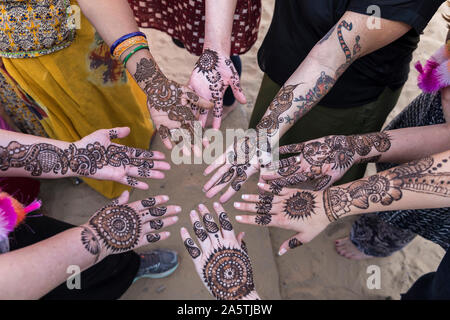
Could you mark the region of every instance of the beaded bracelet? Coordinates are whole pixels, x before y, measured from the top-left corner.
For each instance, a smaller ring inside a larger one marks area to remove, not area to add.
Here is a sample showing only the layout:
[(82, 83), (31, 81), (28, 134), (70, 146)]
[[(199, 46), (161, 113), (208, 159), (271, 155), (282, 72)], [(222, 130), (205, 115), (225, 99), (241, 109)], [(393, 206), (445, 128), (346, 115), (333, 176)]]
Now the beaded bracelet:
[(125, 41), (126, 40), (134, 37), (141, 36), (146, 37), (146, 35), (142, 32), (134, 32), (123, 36), (114, 42), (110, 49), (110, 52), (112, 56), (114, 52), (118, 45)]
[(131, 51), (126, 57), (123, 62), (124, 67), (126, 67), (126, 65), (129, 59), (137, 52), (144, 49), (149, 49), (149, 46), (147, 45), (140, 45)]
[(140, 36), (136, 36), (126, 40), (117, 46), (113, 53), (113, 54), (117, 59), (121, 59), (120, 58), (124, 52), (135, 45), (140, 44), (147, 44), (147, 41), (145, 37)]

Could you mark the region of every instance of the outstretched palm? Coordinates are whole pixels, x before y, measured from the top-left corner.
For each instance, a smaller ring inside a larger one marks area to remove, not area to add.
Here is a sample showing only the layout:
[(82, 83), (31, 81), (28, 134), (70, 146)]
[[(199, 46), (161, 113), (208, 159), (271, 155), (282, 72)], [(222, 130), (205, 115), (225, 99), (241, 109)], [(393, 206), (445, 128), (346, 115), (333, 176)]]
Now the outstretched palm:
[[(226, 90), (230, 85), (237, 100), (243, 104), (247, 102), (241, 88), (239, 75), (234, 66), (229, 56), (224, 56), (213, 50), (206, 48), (197, 62), (193, 71), (188, 85), (197, 92), (201, 96), (213, 102), (214, 102), (213, 115), (214, 118), (213, 123), (213, 129), (220, 129), (223, 111), (223, 97)], [(202, 109), (199, 110), (194, 106), (193, 110), (200, 113), (199, 119), (204, 127), (206, 123), (208, 115), (208, 110)]]
[(143, 178), (160, 179), (164, 178), (164, 174), (157, 170), (169, 170), (170, 166), (167, 162), (158, 160), (162, 160), (166, 157), (161, 153), (125, 146), (111, 142), (110, 140), (124, 138), (131, 132), (127, 126), (122, 128), (106, 129), (99, 130), (70, 145), (66, 152), (70, 161), (70, 168), (76, 175), (89, 177), (100, 180), (111, 180), (137, 188), (142, 189), (148, 189), (148, 184), (139, 181), (135, 178)]

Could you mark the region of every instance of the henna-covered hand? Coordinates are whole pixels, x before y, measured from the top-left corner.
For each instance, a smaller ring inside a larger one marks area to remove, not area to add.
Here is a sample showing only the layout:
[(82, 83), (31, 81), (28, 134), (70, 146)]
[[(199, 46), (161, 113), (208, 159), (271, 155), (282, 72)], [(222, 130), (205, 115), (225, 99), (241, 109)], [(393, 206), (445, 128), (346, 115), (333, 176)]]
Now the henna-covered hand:
[(256, 213), (256, 215), (252, 215), (236, 216), (236, 220), (241, 223), (261, 226), (266, 227), (276, 227), (296, 231), (296, 235), (283, 242), (279, 250), (279, 254), (283, 255), (287, 250), (296, 248), (310, 241), (322, 231), (323, 231), (330, 222), (324, 212), (321, 192), (284, 188), (279, 191), (278, 195), (273, 194), (270, 185), (264, 184), (258, 184), (262, 192), (258, 195), (242, 195), (242, 199), (247, 202), (237, 202), (234, 204), (235, 208), (241, 211)]
[[(91, 217), (87, 223), (81, 226), (81, 234), (80, 239), (85, 249), (95, 257), (96, 263), (109, 255), (123, 253), (154, 242), (165, 240), (170, 236), (170, 232), (161, 232), (162, 227), (167, 227), (174, 224), (178, 221), (178, 217), (172, 216), (182, 211), (180, 207), (176, 206), (160, 207), (154, 207), (165, 203), (170, 199), (166, 196), (158, 196), (128, 204), (129, 194), (126, 190), (119, 198), (113, 201), (99, 210)], [(154, 208), (164, 208), (164, 214), (157, 217), (149, 214), (149, 210)], [(147, 201), (151, 201), (154, 205), (150, 207), (146, 205)]]
[[(226, 89), (230, 86), (236, 98), (240, 103), (245, 104), (246, 100), (241, 88), (239, 75), (231, 61), (230, 57), (224, 56), (213, 50), (205, 48), (202, 54), (197, 62), (193, 71), (188, 85), (193, 89), (201, 96), (208, 99), (214, 103), (213, 116), (213, 129), (220, 129), (223, 110), (223, 97)], [(208, 110), (204, 109), (199, 109), (193, 105), (193, 111), (200, 114), (199, 118), (204, 128), (208, 115)]]
[(236, 237), (231, 223), (221, 204), (215, 203), (214, 207), (219, 222), (217, 223), (204, 205), (199, 205), (199, 209), (201, 216), (201, 221), (198, 214), (195, 210), (191, 212), (190, 217), (194, 228), (194, 232), (197, 236), (200, 246), (198, 246), (191, 237), (188, 231), (184, 228), (181, 229), (181, 236), (185, 246), (194, 263), (196, 271), (211, 294), (218, 300), (255, 300), (259, 298), (255, 288), (251, 263), (250, 259), (243, 243), (243, 232)]
[[(448, 153), (443, 156), (433, 156), (411, 162), (347, 184), (342, 186), (331, 187), (322, 191), (310, 191), (284, 188), (276, 195), (272, 194), (273, 198), (267, 195), (243, 195), (242, 199), (248, 202), (236, 202), (235, 206), (238, 210), (259, 213), (255, 216), (236, 216), (237, 221), (248, 224), (268, 226), (274, 226), (290, 230), (294, 230), (299, 233), (283, 243), (280, 249), (280, 254), (284, 254), (288, 250), (310, 241), (322, 231), (328, 224), (337, 220), (346, 215), (373, 212), (384, 210), (407, 209), (429, 207), (442, 207), (445, 202), (439, 204), (439, 199), (450, 198), (450, 173), (442, 169), (449, 161)], [(414, 202), (414, 197), (411, 193), (433, 197), (432, 205), (416, 202), (414, 207), (409, 207), (411, 201)], [(271, 186), (266, 184), (258, 184), (262, 190), (270, 195), (272, 191)], [(406, 190), (410, 199), (403, 199)], [(395, 206), (400, 202), (400, 206)]]
[(383, 153), (388, 151), (391, 146), (391, 139), (387, 133), (382, 132), (361, 135), (347, 136), (330, 136), (312, 141), (280, 147), (279, 150), (280, 154), (295, 154), (297, 155), (278, 161), (267, 168), (278, 171), (270, 173), (267, 171), (261, 175), (262, 180), (268, 181), (275, 193), (279, 192), (282, 188), (296, 186), (302, 183), (311, 182), (313, 190), (323, 190), (341, 178), (354, 164), (372, 161), (377, 161)]
[(258, 171), (260, 166), (258, 161), (256, 137), (247, 136), (239, 140), (235, 137), (233, 145), (229, 147), (225, 153), (219, 157), (205, 170), (204, 174), (207, 175), (217, 169), (218, 169), (215, 173), (205, 185), (203, 190), (208, 198), (213, 197), (229, 184), (231, 185), (226, 192), (221, 196), (220, 201), (223, 203), (227, 201), (237, 192), (241, 189), (242, 184), (246, 182), (250, 176), (254, 174)]
[[(172, 148), (171, 136), (174, 129), (182, 129), (186, 134), (180, 136), (190, 140), (189, 145), (193, 145), (195, 131), (194, 124), (196, 118), (191, 108), (191, 104), (195, 105), (200, 108), (209, 109), (213, 107), (212, 103), (200, 97), (192, 90), (173, 81), (168, 79), (161, 71), (153, 59), (142, 58), (136, 65), (136, 70), (134, 77), (137, 82), (144, 90), (148, 97), (148, 107), (151, 117), (157, 128), (161, 138), (168, 149)], [(202, 137), (199, 137), (200, 141), (202, 141)]]
[(135, 179), (142, 178), (163, 179), (164, 175), (160, 170), (170, 170), (170, 165), (164, 161), (156, 161), (165, 159), (165, 154), (121, 145), (111, 142), (111, 140), (125, 137), (131, 132), (128, 127), (119, 128), (98, 130), (78, 141), (70, 144), (64, 148), (48, 143), (22, 144), (16, 141), (12, 141), (6, 147), (0, 146), (0, 171), (19, 169), (23, 170), (34, 177), (53, 178), (67, 176), (79, 176), (102, 180), (110, 180), (141, 189), (148, 189), (148, 185)]

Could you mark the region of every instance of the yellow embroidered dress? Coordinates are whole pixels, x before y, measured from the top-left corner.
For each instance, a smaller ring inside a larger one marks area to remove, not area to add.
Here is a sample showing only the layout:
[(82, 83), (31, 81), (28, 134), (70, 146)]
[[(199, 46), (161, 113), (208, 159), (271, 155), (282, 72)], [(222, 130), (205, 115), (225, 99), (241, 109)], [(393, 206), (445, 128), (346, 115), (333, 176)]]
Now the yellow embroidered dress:
[[(119, 61), (112, 58), (108, 48), (85, 17), (81, 14), (75, 2), (71, 3), (67, 0), (0, 0), (0, 54), (5, 68), (0, 71), (9, 85), (18, 85), (17, 91), (33, 101), (34, 113), (39, 119), (44, 130), (51, 138), (68, 141), (75, 141), (99, 129), (126, 126), (131, 127), (131, 135), (119, 142), (127, 145), (147, 149), (154, 131), (146, 105), (146, 97)], [(118, 196), (126, 187), (112, 182), (96, 181), (85, 179), (88, 184), (109, 198)], [(81, 28), (74, 29), (75, 25)]]

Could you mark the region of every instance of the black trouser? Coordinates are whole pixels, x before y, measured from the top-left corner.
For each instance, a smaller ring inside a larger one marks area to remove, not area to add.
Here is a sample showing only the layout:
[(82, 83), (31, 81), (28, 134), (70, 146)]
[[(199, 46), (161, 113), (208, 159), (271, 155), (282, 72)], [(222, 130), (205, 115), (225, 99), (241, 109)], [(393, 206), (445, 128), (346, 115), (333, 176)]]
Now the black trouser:
[(426, 274), (417, 280), (409, 290), (409, 291), (401, 296), (401, 300), (450, 300), (450, 251), (449, 249), (440, 264), (436, 272)]
[[(140, 259), (136, 253), (132, 252), (121, 254), (109, 256), (97, 264), (86, 270), (81, 273), (81, 289), (75, 289), (69, 290), (65, 282), (47, 294), (41, 299), (59, 299), (63, 300), (80, 299), (118, 299), (131, 285), (139, 267)], [(11, 251), (19, 249), (36, 243), (51, 237), (68, 229), (74, 227), (64, 222), (48, 217), (43, 216), (41, 217), (31, 217), (27, 218), (26, 223), (17, 228), (10, 236), (10, 243)], [(67, 274), (68, 277), (72, 274)]]

